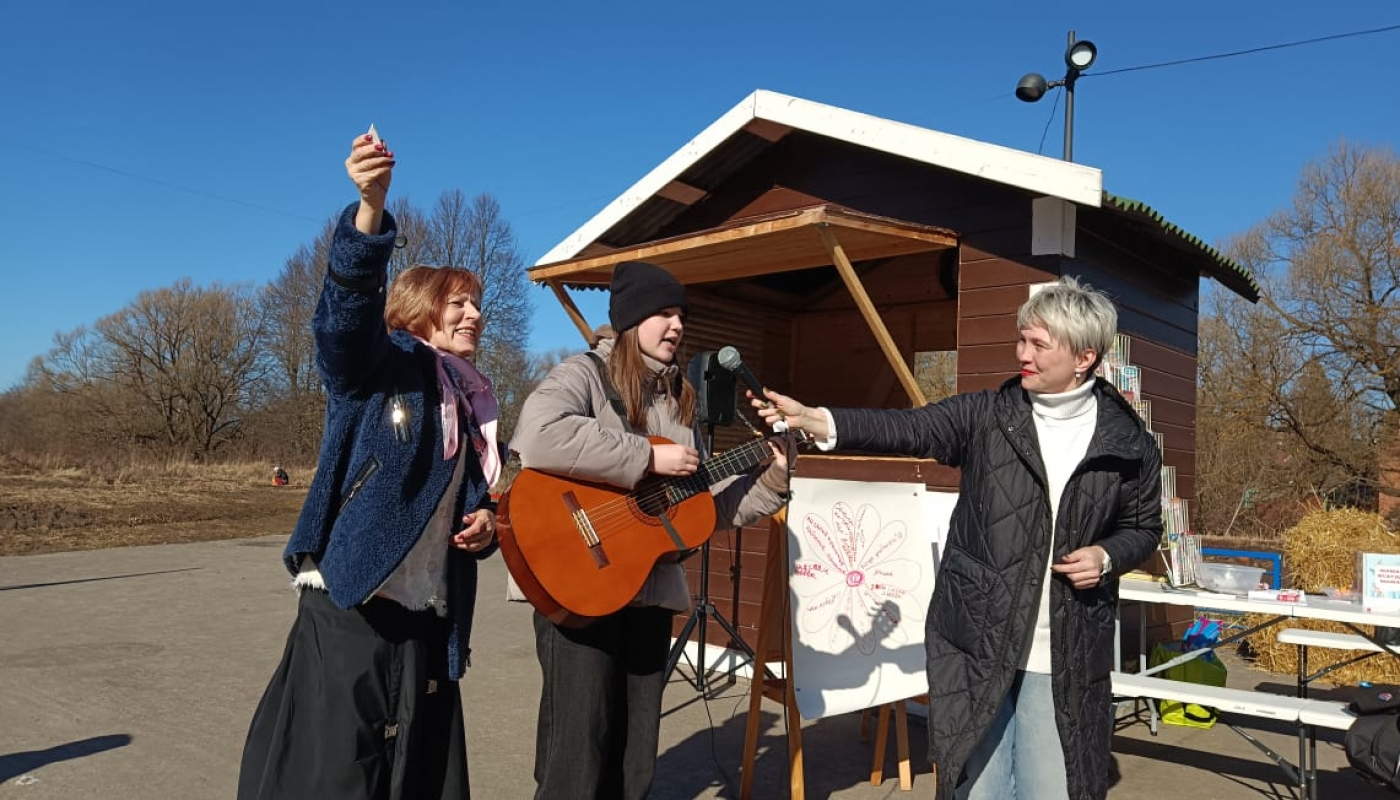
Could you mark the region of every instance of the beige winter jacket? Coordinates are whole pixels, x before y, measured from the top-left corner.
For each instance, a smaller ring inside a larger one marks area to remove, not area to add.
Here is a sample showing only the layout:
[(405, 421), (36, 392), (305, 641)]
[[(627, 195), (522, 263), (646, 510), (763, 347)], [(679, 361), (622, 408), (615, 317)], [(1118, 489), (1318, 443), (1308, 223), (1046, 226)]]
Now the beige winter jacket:
[[(608, 401), (597, 365), (585, 354), (577, 354), (556, 365), (525, 402), (510, 445), (520, 455), (522, 466), (568, 477), (606, 483), (630, 490), (646, 476), (652, 448), (645, 435), (662, 437), (694, 447), (693, 431), (676, 418), (664, 393), (656, 391), (648, 413), (647, 434), (626, 432), (622, 421)], [(711, 490), (716, 504), (718, 529), (749, 525), (781, 508), (786, 498), (776, 490), (786, 490), (786, 475), (774, 465), (718, 484)], [(631, 605), (652, 605), (685, 612), (691, 604), (683, 563), (663, 562), (656, 565)], [(648, 365), (657, 369), (656, 382), (671, 380), (677, 367), (648, 360)], [(600, 339), (593, 351), (607, 361), (615, 339)], [(512, 580), (509, 588), (511, 599), (524, 599)]]

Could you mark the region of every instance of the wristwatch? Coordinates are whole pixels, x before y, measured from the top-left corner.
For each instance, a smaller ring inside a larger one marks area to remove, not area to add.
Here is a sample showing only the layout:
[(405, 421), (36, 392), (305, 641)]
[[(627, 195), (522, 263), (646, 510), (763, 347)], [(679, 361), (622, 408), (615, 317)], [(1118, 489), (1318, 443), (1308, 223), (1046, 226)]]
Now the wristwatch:
[(1108, 575), (1112, 571), (1113, 565), (1111, 556), (1106, 549), (1101, 547), (1103, 551), (1104, 555), (1100, 573), (1101, 578)]

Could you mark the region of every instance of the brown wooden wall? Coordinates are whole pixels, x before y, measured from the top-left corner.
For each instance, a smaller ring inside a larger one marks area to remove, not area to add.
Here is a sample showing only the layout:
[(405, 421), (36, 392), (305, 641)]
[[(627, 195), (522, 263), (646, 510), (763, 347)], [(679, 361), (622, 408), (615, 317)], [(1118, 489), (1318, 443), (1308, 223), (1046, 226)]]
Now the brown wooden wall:
[(1142, 234), (1126, 227), (1110, 225), (1104, 213), (1081, 209), (1076, 258), (1066, 260), (1063, 271), (1080, 276), (1113, 297), (1119, 311), (1119, 329), (1132, 338), (1130, 362), (1141, 366), (1143, 394), (1151, 403), (1152, 429), (1163, 434), (1164, 464), (1176, 467), (1177, 495), (1195, 503), (1195, 439), (1199, 278), (1170, 268), (1164, 253)]
[[(726, 345), (736, 347), (740, 352), (744, 363), (759, 379), (779, 385), (769, 374), (785, 372), (786, 347), (782, 345), (792, 327), (786, 321), (776, 318), (757, 305), (720, 297), (700, 288), (688, 290), (687, 297), (691, 307), (684, 338), (682, 355), (688, 364), (691, 358), (704, 351), (717, 351)], [(752, 437), (752, 432), (736, 420), (732, 426), (714, 428), (714, 451), (722, 452)], [(759, 428), (757, 417), (752, 413), (743, 397), (744, 386), (738, 382), (736, 400), (754, 426)]]
[[(957, 391), (964, 392), (994, 389), (1020, 371), (1014, 350), (1017, 338), (1016, 313), (1029, 296), (1029, 285), (1056, 279), (1055, 259), (1030, 257), (1030, 228), (1027, 220), (1025, 226), (1004, 230), (985, 240), (965, 238), (961, 251), (959, 282)], [(996, 249), (982, 249), (989, 245)]]

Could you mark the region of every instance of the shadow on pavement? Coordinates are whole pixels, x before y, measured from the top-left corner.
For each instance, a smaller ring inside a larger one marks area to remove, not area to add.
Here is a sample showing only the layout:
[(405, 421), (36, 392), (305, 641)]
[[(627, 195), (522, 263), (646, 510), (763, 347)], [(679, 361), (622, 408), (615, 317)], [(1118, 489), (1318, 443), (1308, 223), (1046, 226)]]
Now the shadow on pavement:
[(96, 582), (174, 573), (178, 573), (201, 570), (203, 567), (188, 567), (186, 568), (154, 571), (87, 578), (41, 583), (0, 586), (0, 592), (7, 591), (39, 588)]
[[(712, 717), (728, 716), (723, 722), (704, 728), (660, 753), (650, 800), (689, 800), (699, 796), (736, 800), (739, 796), (740, 769), (747, 719), (747, 692), (740, 703), (744, 713), (728, 713), (737, 701), (734, 695), (711, 698)], [(872, 763), (873, 743), (860, 741), (860, 713), (853, 713), (825, 718), (802, 725), (803, 776), (808, 798), (818, 798), (868, 783)], [(753, 797), (787, 797), (789, 792), (788, 745), (779, 714), (768, 710), (761, 711), (754, 769)], [(911, 714), (908, 725), (910, 761), (916, 790), (930, 791), (932, 784), (927, 756), (926, 726)], [(891, 734), (887, 746), (883, 785), (899, 796), (895, 738)]]
[(72, 742), (41, 750), (27, 751), (4, 755), (0, 755), (0, 784), (49, 764), (80, 758), (129, 745), (133, 738), (130, 734), (111, 734)]
[[(1238, 756), (1164, 743), (1115, 736), (1113, 743), (1113, 753), (1166, 762), (1217, 775), (1239, 786), (1237, 796), (1243, 798), (1255, 797), (1276, 800), (1294, 797), (1293, 788), (1281, 768), (1259, 755)], [(1379, 800), (1396, 797), (1386, 789), (1367, 782), (1346, 768), (1339, 770), (1320, 769), (1318, 773), (1318, 796), (1322, 798), (1347, 798), (1351, 800)], [(1173, 788), (1173, 794), (1189, 792), (1190, 782), (1188, 777), (1183, 786)], [(1331, 745), (1319, 737), (1318, 749)], [(1292, 760), (1297, 759), (1295, 753), (1285, 754)]]

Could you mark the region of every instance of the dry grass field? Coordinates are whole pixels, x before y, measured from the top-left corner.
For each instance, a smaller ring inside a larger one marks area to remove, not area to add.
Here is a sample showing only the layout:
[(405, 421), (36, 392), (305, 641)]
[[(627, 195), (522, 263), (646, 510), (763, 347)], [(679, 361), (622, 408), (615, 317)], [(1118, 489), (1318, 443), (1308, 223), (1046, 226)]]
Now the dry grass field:
[(291, 469), (292, 484), (283, 488), (271, 485), (271, 466), (264, 464), (209, 465), (159, 464), (101, 469), (34, 465), (0, 457), (0, 556), (147, 544), (173, 543), (290, 533), (306, 493), (311, 472)]

